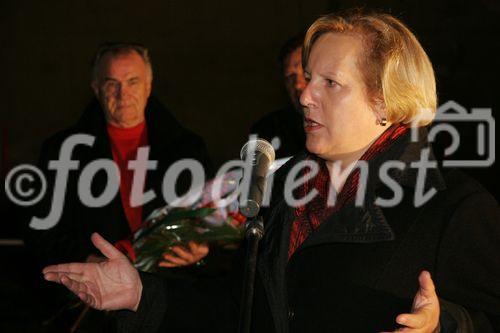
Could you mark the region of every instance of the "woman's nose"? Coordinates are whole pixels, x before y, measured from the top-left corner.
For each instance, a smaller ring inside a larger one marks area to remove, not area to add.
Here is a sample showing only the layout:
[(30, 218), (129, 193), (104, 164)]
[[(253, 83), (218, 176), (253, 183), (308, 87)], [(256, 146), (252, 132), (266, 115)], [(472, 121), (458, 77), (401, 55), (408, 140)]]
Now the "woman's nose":
[(307, 109), (314, 106), (315, 104), (314, 99), (312, 93), (312, 85), (309, 83), (305, 81), (305, 83), (304, 88), (300, 97), (300, 104), (306, 109)]

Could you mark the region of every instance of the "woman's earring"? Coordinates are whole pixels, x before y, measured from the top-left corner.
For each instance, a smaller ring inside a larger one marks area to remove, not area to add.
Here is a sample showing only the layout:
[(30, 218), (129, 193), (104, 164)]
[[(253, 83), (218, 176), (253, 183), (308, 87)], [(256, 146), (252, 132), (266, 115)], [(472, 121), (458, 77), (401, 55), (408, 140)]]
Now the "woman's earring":
[(388, 125), (387, 124), (387, 118), (383, 117), (378, 121), (379, 123), (379, 125), (384, 126)]

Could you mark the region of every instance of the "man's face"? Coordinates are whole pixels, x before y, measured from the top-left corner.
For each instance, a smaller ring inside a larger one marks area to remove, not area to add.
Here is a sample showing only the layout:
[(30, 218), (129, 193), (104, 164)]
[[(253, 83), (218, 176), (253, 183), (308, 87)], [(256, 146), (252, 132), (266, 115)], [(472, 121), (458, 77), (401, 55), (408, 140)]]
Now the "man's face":
[(289, 56), (285, 59), (284, 68), (284, 72), (285, 86), (294, 107), (300, 113), (302, 109), (300, 102), (300, 97), (306, 85), (301, 60), (302, 48), (298, 47), (288, 55)]
[(114, 55), (110, 53), (105, 55), (101, 60), (96, 81), (92, 82), (92, 87), (105, 112), (108, 123), (118, 127), (125, 128), (132, 127), (137, 125), (144, 121), (144, 115), (147, 101), (151, 91), (151, 83), (152, 79), (147, 66), (141, 56), (137, 53), (132, 51), (128, 53)]

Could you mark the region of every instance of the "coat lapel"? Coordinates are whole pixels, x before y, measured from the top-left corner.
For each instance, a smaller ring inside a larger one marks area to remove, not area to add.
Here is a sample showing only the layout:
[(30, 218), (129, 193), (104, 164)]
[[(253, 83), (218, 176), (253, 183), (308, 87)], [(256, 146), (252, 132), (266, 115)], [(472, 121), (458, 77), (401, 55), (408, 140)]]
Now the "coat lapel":
[(265, 221), (265, 235), (263, 239), (258, 261), (257, 266), (267, 297), (275, 326), (277, 332), (284, 333), (288, 331), (286, 284), (286, 278), (285, 274), (288, 257), (288, 247), (290, 235), (290, 230), (293, 219), (293, 211), (283, 200), (274, 206), (270, 214)]
[[(104, 112), (95, 98), (88, 106), (76, 125), (76, 132), (91, 135), (95, 138), (94, 144), (90, 147), (81, 149), (81, 162), (80, 167), (83, 169), (88, 163), (93, 162), (99, 159), (104, 159), (114, 161), (110, 144)], [(102, 221), (102, 226), (106, 227), (100, 231), (103, 235), (112, 241), (116, 241), (130, 233), (130, 228), (125, 215), (121, 199), (119, 190), (108, 205), (102, 207), (101, 211), (105, 211), (104, 216), (114, 216), (113, 222), (106, 221)], [(91, 184), (93, 191), (100, 194), (103, 192), (105, 186), (109, 180), (103, 173), (97, 173)], [(91, 214), (95, 216), (96, 212)]]
[(394, 234), (380, 207), (373, 205), (366, 207), (356, 207), (353, 202), (325, 220), (318, 229), (313, 232), (296, 251), (297, 253), (304, 248), (321, 244), (337, 242), (344, 243), (368, 243), (388, 241), (394, 240)]

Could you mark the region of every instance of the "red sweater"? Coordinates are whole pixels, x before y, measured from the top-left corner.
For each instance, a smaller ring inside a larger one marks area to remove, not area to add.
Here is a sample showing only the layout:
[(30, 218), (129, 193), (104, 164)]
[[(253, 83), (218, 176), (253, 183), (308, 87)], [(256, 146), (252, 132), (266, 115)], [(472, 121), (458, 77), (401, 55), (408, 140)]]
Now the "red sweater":
[[(128, 221), (132, 234), (140, 227), (142, 220), (142, 205), (132, 207), (130, 201), (132, 188), (133, 174), (133, 170), (128, 170), (128, 164), (130, 160), (135, 160), (138, 148), (142, 146), (147, 146), (148, 142), (147, 129), (144, 122), (131, 128), (119, 128), (112, 125), (108, 124), (107, 128), (110, 140), (114, 160), (119, 168), (120, 174), (120, 193), (125, 215)], [(142, 187), (137, 194), (142, 194), (144, 189)]]

